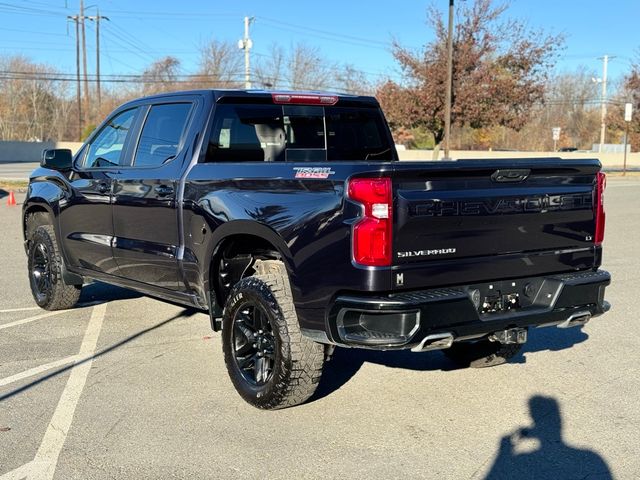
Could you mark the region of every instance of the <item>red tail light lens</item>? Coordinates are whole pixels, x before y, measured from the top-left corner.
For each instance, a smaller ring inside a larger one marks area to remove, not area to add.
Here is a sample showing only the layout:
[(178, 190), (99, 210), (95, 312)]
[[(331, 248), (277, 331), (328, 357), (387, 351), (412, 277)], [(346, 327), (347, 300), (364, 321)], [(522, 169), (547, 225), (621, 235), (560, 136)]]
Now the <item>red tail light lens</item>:
[(596, 187), (595, 210), (595, 230), (594, 243), (597, 245), (601, 245), (604, 239), (605, 227), (604, 195), (605, 187), (606, 189), (606, 175), (602, 172), (598, 172), (596, 175)]
[(392, 229), (393, 225), (392, 212), (392, 186), (390, 178), (360, 178), (350, 180), (348, 186), (348, 194), (350, 199), (363, 205), (364, 209), (364, 216), (353, 226), (353, 236), (352, 240), (353, 256), (356, 263), (367, 266), (390, 266), (392, 261)]

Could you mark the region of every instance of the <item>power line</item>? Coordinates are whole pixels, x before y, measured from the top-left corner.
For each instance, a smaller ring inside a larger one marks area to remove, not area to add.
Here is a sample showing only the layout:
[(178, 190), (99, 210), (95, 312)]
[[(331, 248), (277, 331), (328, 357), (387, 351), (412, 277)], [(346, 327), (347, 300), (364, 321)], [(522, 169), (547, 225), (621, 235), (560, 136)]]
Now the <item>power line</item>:
[(55, 36), (68, 37), (68, 35), (67, 34), (57, 33), (53, 33), (37, 31), (33, 31), (20, 29), (8, 28), (4, 27), (0, 27), (0, 30), (21, 33), (29, 34), (34, 35), (40, 35)]

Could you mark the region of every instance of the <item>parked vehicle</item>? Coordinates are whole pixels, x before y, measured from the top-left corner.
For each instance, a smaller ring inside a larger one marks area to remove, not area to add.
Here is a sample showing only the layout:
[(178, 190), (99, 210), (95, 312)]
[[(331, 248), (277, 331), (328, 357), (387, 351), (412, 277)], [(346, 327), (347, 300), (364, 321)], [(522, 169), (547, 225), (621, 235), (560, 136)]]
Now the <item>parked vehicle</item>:
[(385, 119), (375, 98), (331, 94), (217, 90), (165, 94), (132, 101), (115, 110), (73, 157), (68, 150), (45, 150), (41, 166), (32, 173), (24, 208), (24, 231), (31, 288), (37, 305), (50, 310), (70, 308), (77, 302), (83, 284), (92, 278), (209, 312), (213, 329), (222, 331), (222, 346), (229, 375), (240, 396), (257, 408), (274, 409), (303, 403), (315, 392), (325, 362), (336, 346), (383, 350), (410, 349), (414, 352), (441, 349), (459, 363), (475, 366), (495, 366), (515, 356), (527, 338), (527, 328), (543, 326), (576, 327), (609, 310), (603, 294), (611, 276), (600, 269), (605, 216), (603, 205), (605, 178), (597, 159), (565, 160), (558, 158), (399, 162)]

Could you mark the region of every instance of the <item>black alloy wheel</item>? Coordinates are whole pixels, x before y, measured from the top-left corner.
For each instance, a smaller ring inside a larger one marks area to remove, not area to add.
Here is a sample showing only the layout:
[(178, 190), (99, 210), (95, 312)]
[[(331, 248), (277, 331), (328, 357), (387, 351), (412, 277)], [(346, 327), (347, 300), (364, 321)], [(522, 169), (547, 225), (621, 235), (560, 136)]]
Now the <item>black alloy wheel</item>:
[(248, 301), (236, 311), (233, 320), (233, 339), (234, 351), (233, 358), (238, 368), (245, 380), (254, 385), (261, 386), (269, 382), (273, 375), (278, 350), (277, 341), (273, 333), (273, 329), (268, 317), (261, 305)]
[(44, 243), (37, 243), (31, 251), (30, 273), (30, 277), (32, 289), (38, 303), (45, 302), (51, 293), (52, 282), (51, 267), (51, 261), (49, 251)]
[(52, 311), (72, 308), (79, 300), (82, 284), (70, 284), (66, 282), (63, 273), (64, 267), (57, 243), (53, 226), (49, 225), (34, 226), (28, 223), (27, 228), (28, 235), (27, 248), (29, 282), (34, 300), (41, 308)]

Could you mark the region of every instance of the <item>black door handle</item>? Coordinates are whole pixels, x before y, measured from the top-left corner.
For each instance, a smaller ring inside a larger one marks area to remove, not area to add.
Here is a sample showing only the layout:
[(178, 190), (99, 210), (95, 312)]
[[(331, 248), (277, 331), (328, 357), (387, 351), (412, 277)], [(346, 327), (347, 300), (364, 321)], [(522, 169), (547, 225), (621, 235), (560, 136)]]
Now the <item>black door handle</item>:
[(110, 191), (110, 185), (106, 183), (102, 182), (103, 183), (99, 183), (96, 188), (99, 193), (104, 194)]
[(155, 189), (156, 193), (160, 196), (166, 196), (170, 195), (174, 193), (174, 191), (173, 187), (165, 185), (159, 185), (155, 187)]

